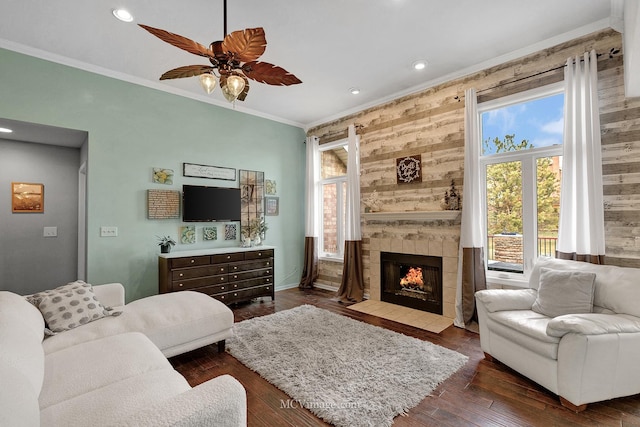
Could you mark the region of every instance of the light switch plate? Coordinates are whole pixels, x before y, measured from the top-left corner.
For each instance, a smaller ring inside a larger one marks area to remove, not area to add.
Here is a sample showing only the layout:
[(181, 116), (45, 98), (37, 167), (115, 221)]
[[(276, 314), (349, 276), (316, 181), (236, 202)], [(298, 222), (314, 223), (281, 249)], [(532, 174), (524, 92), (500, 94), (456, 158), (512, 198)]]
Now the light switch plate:
[(46, 226), (45, 228), (44, 226), (43, 236), (46, 237), (57, 237), (57, 227), (53, 226)]
[(100, 236), (103, 237), (117, 237), (118, 235), (118, 227), (116, 226), (101, 226), (100, 229)]

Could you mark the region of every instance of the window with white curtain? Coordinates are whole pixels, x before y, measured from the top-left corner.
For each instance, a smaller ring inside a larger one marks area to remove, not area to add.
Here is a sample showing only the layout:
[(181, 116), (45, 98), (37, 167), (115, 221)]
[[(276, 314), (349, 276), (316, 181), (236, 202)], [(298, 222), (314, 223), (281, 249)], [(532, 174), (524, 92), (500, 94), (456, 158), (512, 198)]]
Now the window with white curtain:
[(564, 121), (564, 93), (561, 83), (478, 104), (478, 110), (482, 145), (481, 150), (479, 170), (482, 175), (483, 224), (486, 237), (485, 248), (487, 279), (497, 281), (525, 281), (538, 256), (555, 256), (558, 231), (562, 165), (562, 148)]
[(326, 258), (333, 258), (341, 260), (343, 256), (346, 206), (347, 186), (347, 166), (348, 162), (347, 141), (343, 140), (319, 146), (321, 167), (320, 182), (321, 201), (318, 213), (321, 226), (319, 244), (320, 249), (319, 256)]

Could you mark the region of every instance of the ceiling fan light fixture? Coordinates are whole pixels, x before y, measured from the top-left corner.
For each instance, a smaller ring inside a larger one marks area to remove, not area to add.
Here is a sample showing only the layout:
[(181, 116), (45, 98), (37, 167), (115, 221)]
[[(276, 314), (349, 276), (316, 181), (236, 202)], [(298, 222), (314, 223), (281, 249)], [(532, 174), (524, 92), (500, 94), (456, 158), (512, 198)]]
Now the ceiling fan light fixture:
[(245, 86), (245, 82), (243, 78), (239, 76), (235, 75), (230, 75), (226, 80), (226, 86), (231, 94), (234, 95), (234, 99), (238, 97), (243, 91)]
[(119, 20), (125, 22), (132, 22), (134, 18), (132, 14), (128, 11), (125, 9), (119, 8), (117, 9), (113, 9), (112, 12), (115, 17)]
[(211, 94), (215, 89), (217, 83), (216, 78), (212, 73), (204, 73), (199, 76), (200, 84), (207, 94)]
[(349, 91), (352, 95), (356, 95), (360, 93), (360, 89), (355, 87), (353, 87), (349, 89)]

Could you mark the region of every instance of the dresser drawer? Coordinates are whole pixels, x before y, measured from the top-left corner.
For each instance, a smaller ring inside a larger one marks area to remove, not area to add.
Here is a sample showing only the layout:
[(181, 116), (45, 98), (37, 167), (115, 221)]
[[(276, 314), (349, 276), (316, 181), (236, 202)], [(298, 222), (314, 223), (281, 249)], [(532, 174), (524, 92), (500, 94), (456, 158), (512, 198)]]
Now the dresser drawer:
[(252, 259), (256, 259), (273, 257), (274, 253), (273, 249), (269, 249), (265, 250), (251, 251), (245, 253), (244, 255), (245, 255), (244, 259), (248, 260)]
[(271, 296), (273, 293), (272, 286), (271, 285), (267, 286), (263, 286), (259, 287), (251, 288), (214, 295), (210, 295), (226, 304), (230, 304), (239, 301), (244, 301), (249, 299), (258, 297), (263, 296)]
[(186, 268), (174, 270), (171, 272), (172, 276), (172, 280), (181, 280), (198, 277), (217, 275), (223, 274), (227, 273), (227, 265), (226, 264), (222, 265), (217, 265), (215, 266), (211, 265), (203, 267)]
[(272, 267), (273, 263), (273, 258), (268, 258), (261, 260), (246, 261), (238, 263), (232, 263), (228, 265), (228, 272), (231, 273), (267, 268)]
[(210, 264), (210, 256), (196, 256), (194, 257), (176, 258), (171, 260), (171, 268), (179, 268), (192, 266), (205, 265)]
[(220, 254), (211, 256), (211, 263), (216, 264), (237, 261), (241, 261), (245, 259), (244, 257), (245, 253), (239, 252), (241, 253)]
[(274, 270), (266, 268), (268, 269), (262, 269), (243, 272), (233, 273), (229, 274), (228, 278), (230, 282), (256, 278), (268, 276), (272, 276)]
[(218, 275), (216, 276), (211, 276), (199, 278), (190, 279), (182, 280), (177, 280), (172, 282), (172, 290), (177, 291), (190, 289), (212, 285), (216, 285), (228, 282), (227, 281), (227, 275)]

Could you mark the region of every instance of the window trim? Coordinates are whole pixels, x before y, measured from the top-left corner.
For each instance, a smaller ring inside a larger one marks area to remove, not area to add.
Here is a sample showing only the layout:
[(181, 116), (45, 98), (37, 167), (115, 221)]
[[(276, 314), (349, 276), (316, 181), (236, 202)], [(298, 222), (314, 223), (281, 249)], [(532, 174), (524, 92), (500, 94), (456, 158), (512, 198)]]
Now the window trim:
[(538, 236), (537, 221), (532, 220), (537, 218), (536, 189), (536, 176), (537, 168), (536, 163), (537, 159), (542, 157), (563, 156), (563, 145), (558, 145), (534, 148), (524, 151), (510, 152), (482, 155), (483, 143), (482, 114), (493, 110), (560, 94), (564, 92), (564, 81), (495, 99), (479, 104), (477, 109), (479, 128), (479, 138), (480, 148), (479, 163), (481, 195), (481, 208), (482, 216), (481, 221), (484, 235), (488, 236), (487, 223), (487, 165), (516, 161), (522, 161), (522, 193), (523, 203), (522, 207), (523, 223), (523, 274), (516, 273), (488, 270), (488, 250), (485, 250), (485, 273), (488, 283), (526, 287), (533, 267), (537, 259), (536, 245), (535, 243)]
[[(348, 143), (347, 138), (318, 146), (319, 170), (319, 179), (317, 188), (319, 189), (319, 202), (316, 211), (316, 216), (320, 219), (318, 223), (319, 228), (318, 239), (318, 258), (321, 260), (329, 260), (335, 262), (343, 262), (344, 254), (344, 239), (345, 231), (343, 225), (343, 221), (337, 221), (337, 238), (338, 242), (337, 249), (337, 253), (329, 253), (324, 251), (324, 204), (323, 189), (325, 184), (336, 184), (337, 193), (336, 197), (340, 200), (343, 191), (342, 186), (338, 184), (347, 182), (347, 174), (338, 177), (322, 178), (322, 152), (333, 150), (340, 147), (347, 147)], [(342, 204), (338, 202), (337, 207), (337, 218), (344, 218), (345, 214)]]

